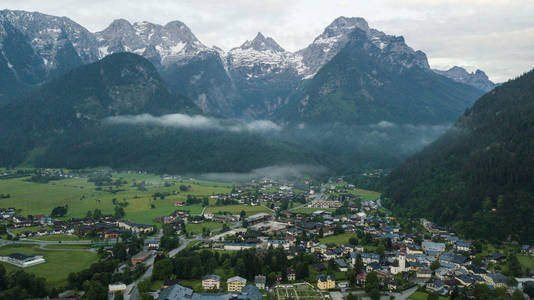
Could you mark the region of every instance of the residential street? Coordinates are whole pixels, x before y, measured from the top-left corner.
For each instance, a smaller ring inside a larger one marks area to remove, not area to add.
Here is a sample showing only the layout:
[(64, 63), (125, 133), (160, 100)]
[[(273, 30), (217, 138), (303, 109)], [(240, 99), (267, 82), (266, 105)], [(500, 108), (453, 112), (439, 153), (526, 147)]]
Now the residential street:
[[(124, 300), (135, 300), (139, 299), (139, 292), (137, 286), (138, 283), (151, 276), (153, 271), (154, 260), (155, 258), (153, 254), (145, 263), (148, 267), (145, 273), (138, 279), (127, 286), (127, 290), (124, 296)], [(174, 249), (169, 252), (169, 257), (174, 257), (178, 253), (187, 247), (190, 242), (191, 242), (203, 239), (199, 236), (196, 236), (190, 239), (184, 239), (180, 237), (180, 246)]]

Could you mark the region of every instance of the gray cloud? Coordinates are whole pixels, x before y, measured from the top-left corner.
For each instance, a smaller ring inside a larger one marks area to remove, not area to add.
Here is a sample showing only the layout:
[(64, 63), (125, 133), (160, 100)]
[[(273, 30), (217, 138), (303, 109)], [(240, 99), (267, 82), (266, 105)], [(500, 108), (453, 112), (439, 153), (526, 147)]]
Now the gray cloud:
[(322, 166), (308, 165), (288, 165), (282, 166), (278, 165), (276, 166), (270, 166), (253, 170), (248, 173), (206, 173), (199, 176), (202, 179), (218, 181), (235, 182), (244, 182), (256, 179), (268, 178), (280, 180), (285, 180), (299, 178), (305, 176), (315, 176), (325, 174), (328, 169)]
[(247, 122), (242, 122), (231, 120), (220, 119), (198, 115), (191, 116), (186, 114), (180, 114), (178, 113), (159, 116), (153, 116), (149, 114), (115, 116), (106, 118), (104, 122), (112, 124), (151, 125), (170, 127), (205, 129), (213, 129), (230, 131), (235, 132), (247, 131), (256, 132), (268, 132), (281, 130), (281, 127), (271, 121), (265, 120), (255, 120)]
[(402, 35), (413, 48), (423, 50), (428, 56), (432, 67), (442, 69), (457, 65), (470, 69), (479, 68), (487, 72), (492, 80), (500, 82), (516, 76), (534, 67), (534, 16), (534, 2), (530, 0), (383, 0), (370, 1), (328, 0), (265, 0), (259, 1), (237, 0), (164, 0), (152, 1), (130, 0), (57, 0), (53, 1), (31, 0), (2, 0), (2, 8), (36, 11), (63, 16), (67, 16), (93, 31), (102, 30), (115, 18), (125, 18), (133, 22), (145, 20), (162, 24), (174, 20), (181, 20), (189, 26), (202, 42), (208, 45), (216, 45), (228, 50), (251, 38), (259, 31), (272, 37), (288, 50), (295, 50), (305, 47), (337, 16), (360, 16), (367, 19), (371, 26), (391, 34)]

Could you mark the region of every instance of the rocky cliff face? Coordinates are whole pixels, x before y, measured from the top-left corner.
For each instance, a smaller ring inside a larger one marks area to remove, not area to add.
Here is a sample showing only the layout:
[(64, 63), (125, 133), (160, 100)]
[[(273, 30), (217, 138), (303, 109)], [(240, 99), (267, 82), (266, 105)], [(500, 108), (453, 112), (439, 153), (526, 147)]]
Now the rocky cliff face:
[(170, 22), (164, 26), (147, 22), (143, 22), (131, 24), (122, 18), (114, 21), (104, 30), (95, 34), (98, 41), (99, 49), (99, 55), (101, 58), (111, 53), (122, 52), (132, 52), (154, 60), (152, 61), (163, 66), (168, 66), (172, 64), (183, 64), (209, 50), (206, 46), (201, 43), (184, 23), (177, 21)]
[(455, 66), (450, 69), (445, 71), (437, 70), (432, 70), (436, 73), (447, 77), (457, 82), (463, 83), (477, 88), (486, 92), (490, 91), (498, 85), (494, 84), (483, 71), (477, 69), (475, 72), (470, 73), (462, 67)]

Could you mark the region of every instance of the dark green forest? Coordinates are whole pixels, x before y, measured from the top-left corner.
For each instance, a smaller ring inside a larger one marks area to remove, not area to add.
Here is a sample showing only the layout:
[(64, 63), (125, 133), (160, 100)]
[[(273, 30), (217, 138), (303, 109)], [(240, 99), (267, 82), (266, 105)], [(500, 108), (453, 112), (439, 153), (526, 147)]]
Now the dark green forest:
[(326, 163), (327, 159), (311, 151), (301, 150), (294, 145), (274, 140), (245, 130), (241, 132), (221, 129), (193, 129), (138, 125), (121, 125), (101, 121), (110, 116), (148, 113), (155, 116), (174, 113), (200, 114), (200, 110), (188, 98), (170, 93), (154, 66), (147, 60), (135, 54), (122, 53), (108, 56), (99, 62), (80, 67), (48, 83), (28, 97), (3, 105), (0, 110), (0, 166), (15, 166), (24, 163), (40, 167), (56, 167), (79, 168), (98, 166), (142, 169), (158, 172), (218, 172), (225, 171), (244, 172), (274, 164)]
[(443, 225), (449, 226), (470, 237), (485, 239), (492, 241), (511, 239), (530, 243), (534, 242), (534, 71), (530, 71), (518, 78), (502, 85), (479, 99), (447, 133), (396, 169), (392, 173), (385, 181), (386, 205), (399, 215), (416, 217), (427, 217)]

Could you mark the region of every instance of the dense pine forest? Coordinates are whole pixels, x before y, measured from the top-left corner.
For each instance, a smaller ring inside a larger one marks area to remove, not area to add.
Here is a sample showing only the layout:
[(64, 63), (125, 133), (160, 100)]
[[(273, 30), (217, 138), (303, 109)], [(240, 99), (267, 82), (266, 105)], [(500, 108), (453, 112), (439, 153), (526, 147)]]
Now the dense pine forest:
[(437, 222), (449, 226), (469, 236), (490, 240), (505, 240), (509, 238), (526, 242), (534, 243), (534, 70), (495, 89), (477, 101), (475, 105), (465, 113), (453, 128), (435, 142), (397, 168), (386, 181), (387, 205), (400, 215), (427, 217)]

